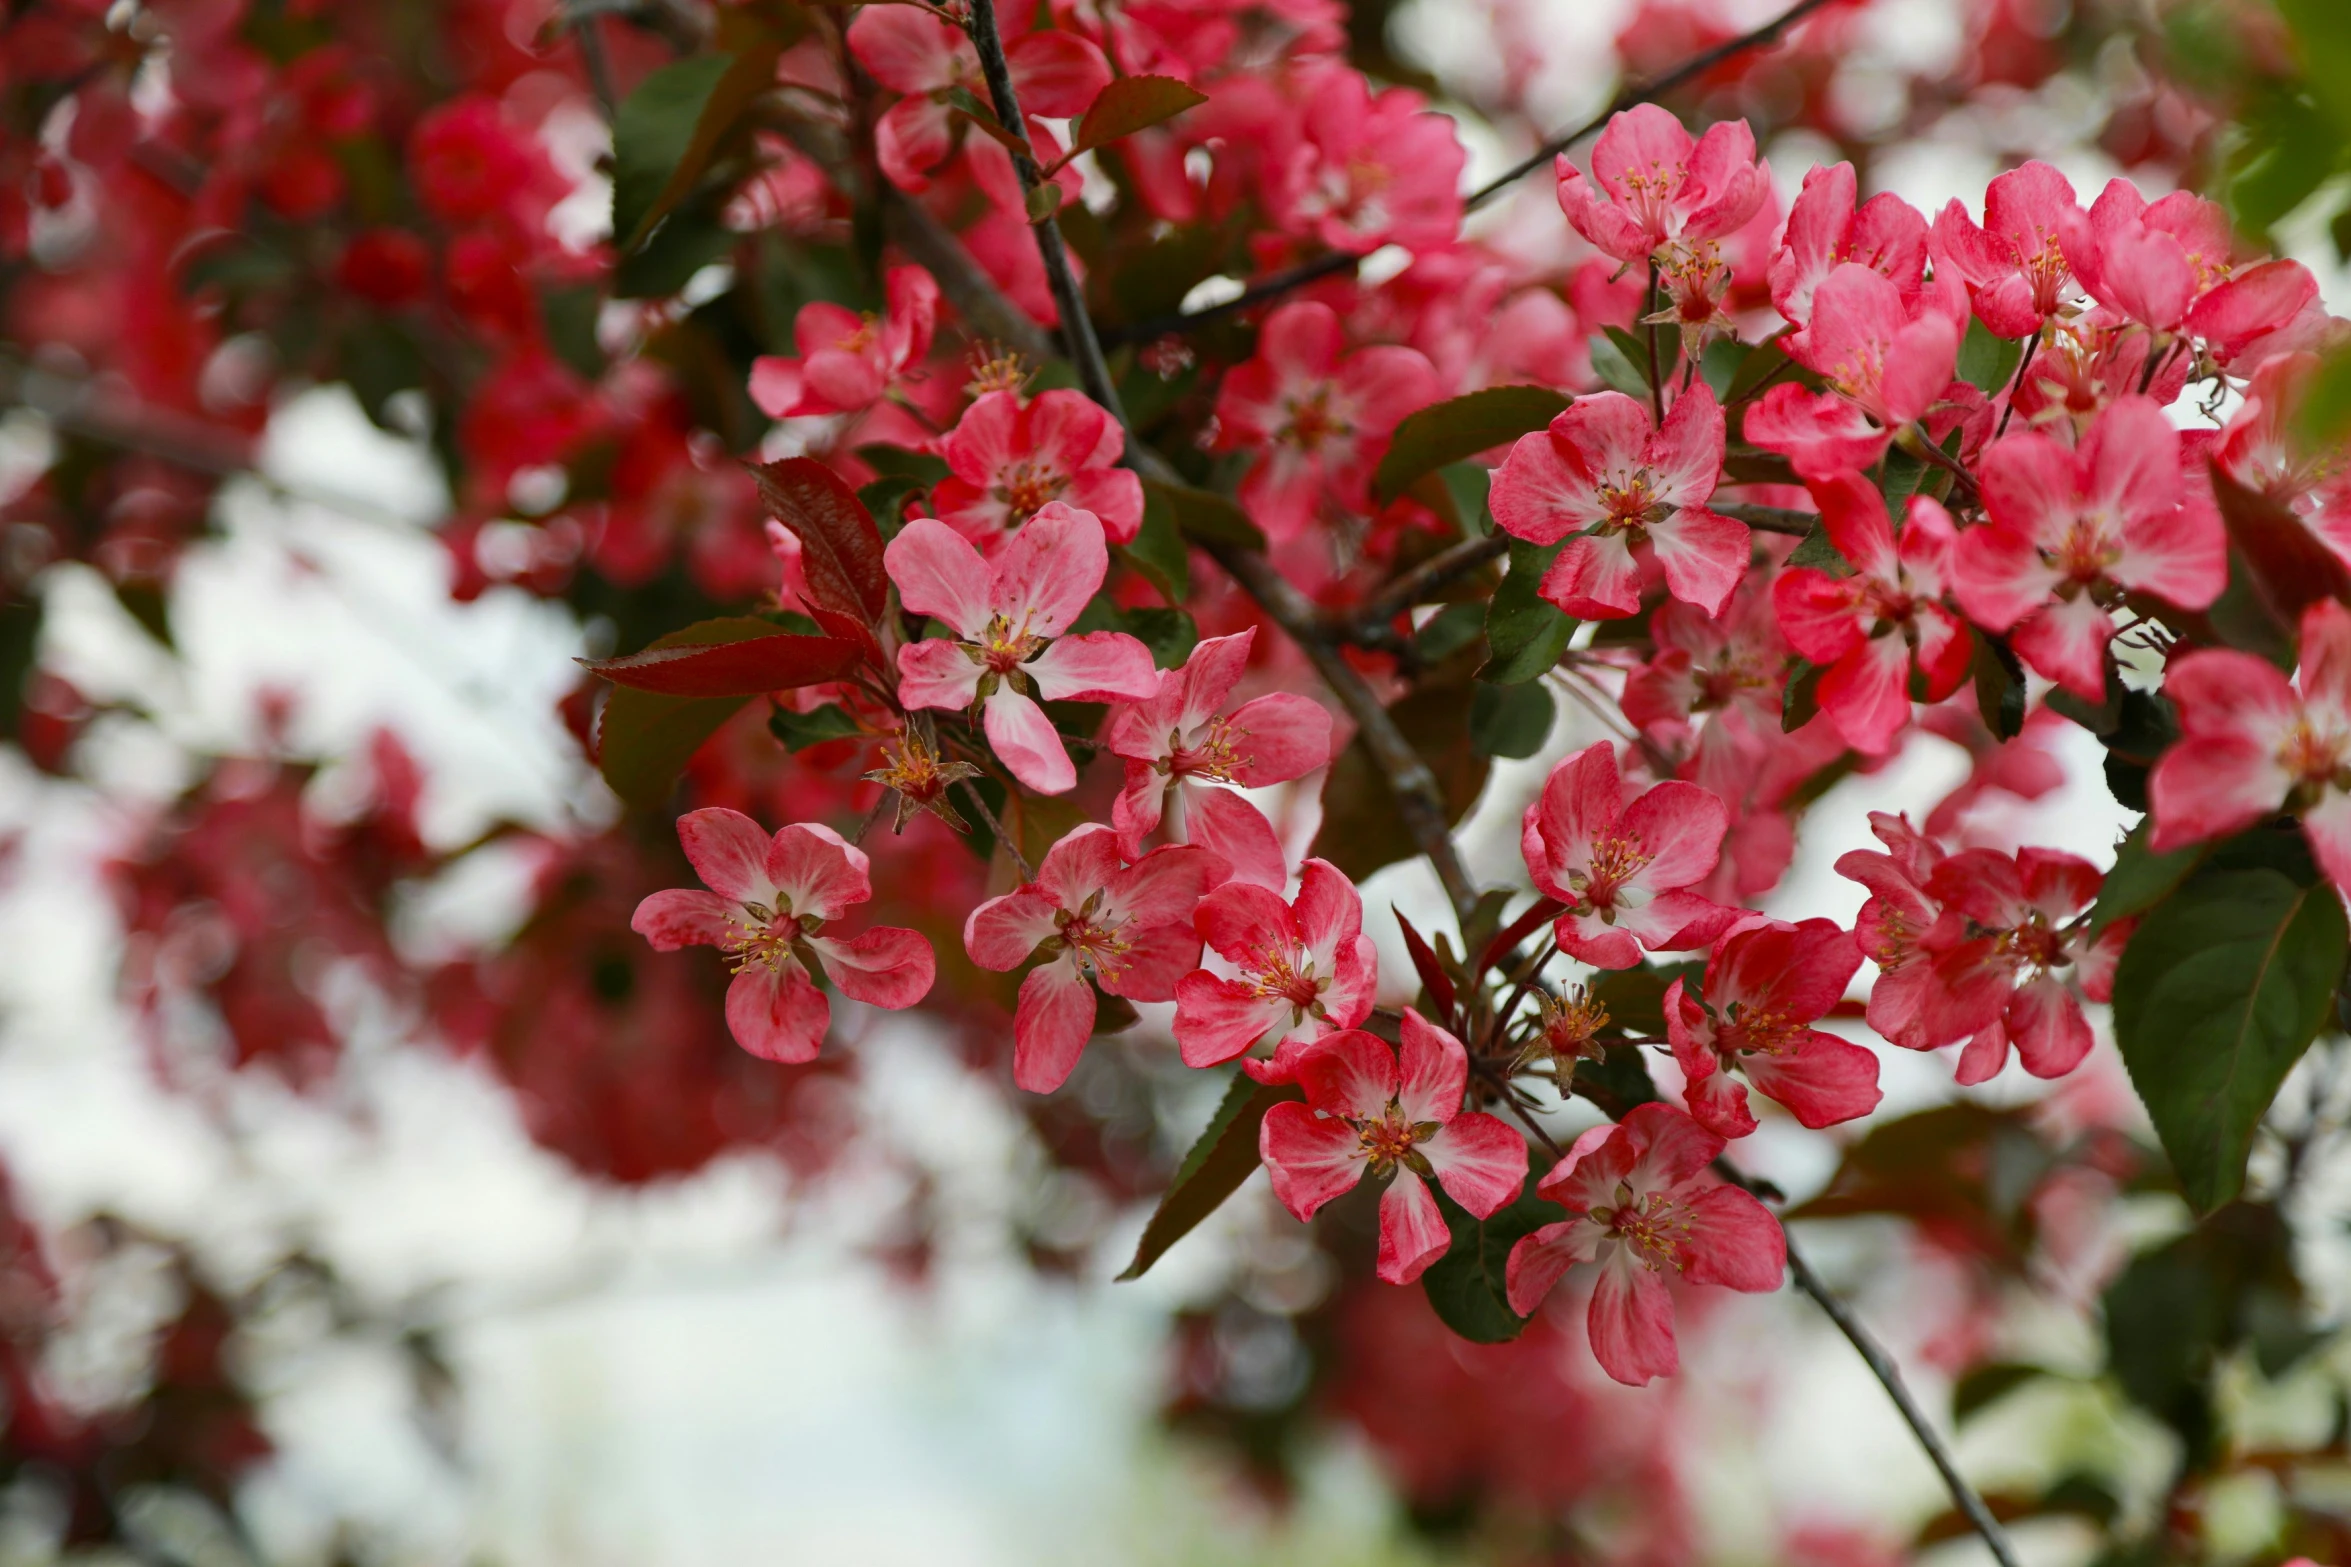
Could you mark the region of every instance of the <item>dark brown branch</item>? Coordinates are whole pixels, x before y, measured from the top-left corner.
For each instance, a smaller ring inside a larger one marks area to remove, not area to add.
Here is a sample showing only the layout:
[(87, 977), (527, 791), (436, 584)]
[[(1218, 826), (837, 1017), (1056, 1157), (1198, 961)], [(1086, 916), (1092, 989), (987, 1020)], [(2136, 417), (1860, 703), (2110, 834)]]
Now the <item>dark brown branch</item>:
[(1475, 572), (1506, 554), (1511, 541), (1507, 535), (1497, 534), (1460, 541), (1392, 579), (1340, 623), (1346, 634), (1351, 635), (1359, 628), (1381, 628), (1452, 583)]
[(1752, 530), (1798, 537), (1808, 536), (1821, 521), (1816, 514), (1792, 509), (1737, 503), (1725, 503), (1708, 507), (1719, 515), (1744, 523)]
[(1103, 329), (1102, 339), (1113, 346), (1149, 342), (1171, 334), (1184, 332), (1288, 294), (1311, 283), (1354, 270), (1362, 258), (1351, 252), (1333, 252), (1268, 276), (1242, 290), (1237, 296), (1192, 311), (1169, 314)]

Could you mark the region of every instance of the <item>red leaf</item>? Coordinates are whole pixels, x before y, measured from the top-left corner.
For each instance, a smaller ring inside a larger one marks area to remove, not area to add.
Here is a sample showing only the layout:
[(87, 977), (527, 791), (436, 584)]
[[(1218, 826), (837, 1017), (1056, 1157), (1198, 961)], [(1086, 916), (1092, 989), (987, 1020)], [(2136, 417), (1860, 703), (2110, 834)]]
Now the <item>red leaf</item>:
[(1556, 918), (1566, 907), (1563, 903), (1546, 897), (1539, 900), (1494, 937), (1479, 958), (1477, 969), (1480, 974), (1492, 968), (1520, 941), (1544, 924)]
[(856, 618), (865, 628), (878, 625), (886, 609), (888, 588), (881, 535), (871, 515), (846, 482), (820, 461), (800, 456), (754, 468), (763, 501), (771, 512), (801, 542), (803, 570), (818, 607)]
[(721, 634), (738, 631), (745, 633), (726, 641), (653, 648), (620, 658), (579, 661), (592, 671), (623, 686), (664, 695), (697, 698), (751, 695), (838, 679), (849, 673), (862, 656), (858, 643), (838, 638), (782, 633), (763, 620), (704, 622), (704, 628)]
[(1457, 995), (1454, 984), (1438, 956), (1416, 929), (1396, 910), (1395, 914), (1413, 964), (1432, 1001), (1441, 1011), (1440, 1023), (1449, 1028), (1453, 1026)]

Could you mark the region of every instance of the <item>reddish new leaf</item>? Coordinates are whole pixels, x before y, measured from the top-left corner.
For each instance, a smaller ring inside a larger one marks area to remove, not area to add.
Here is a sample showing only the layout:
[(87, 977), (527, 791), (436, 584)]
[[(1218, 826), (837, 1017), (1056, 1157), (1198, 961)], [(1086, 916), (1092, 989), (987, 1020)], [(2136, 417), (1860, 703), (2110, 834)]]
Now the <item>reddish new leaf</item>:
[(1455, 1014), (1457, 995), (1455, 986), (1438, 956), (1413, 925), (1398, 911), (1393, 910), (1413, 964), (1434, 1005), (1441, 1011), (1441, 1020), (1450, 1028)]
[(2295, 625), (2308, 605), (2329, 597), (2351, 601), (2351, 569), (2284, 505), (2236, 484), (2216, 464), (2212, 470), (2213, 489), (2231, 541), (2252, 573), (2262, 599), (2286, 626)]
[(658, 646), (618, 658), (579, 661), (592, 671), (620, 685), (663, 695), (693, 698), (746, 696), (838, 679), (848, 674), (862, 656), (859, 644), (841, 638), (784, 633), (765, 621), (745, 618), (701, 623), (695, 630), (713, 634), (709, 640), (687, 645)]
[(1111, 143), (1135, 132), (1163, 122), (1206, 101), (1208, 97), (1182, 81), (1168, 76), (1144, 75), (1118, 78), (1105, 86), (1076, 125), (1071, 155)]
[(847, 483), (822, 462), (800, 456), (755, 468), (761, 496), (772, 515), (796, 536), (802, 547), (802, 566), (817, 608), (853, 617), (866, 628), (878, 625), (886, 609), (889, 584), (884, 564), (883, 542), (872, 516)]

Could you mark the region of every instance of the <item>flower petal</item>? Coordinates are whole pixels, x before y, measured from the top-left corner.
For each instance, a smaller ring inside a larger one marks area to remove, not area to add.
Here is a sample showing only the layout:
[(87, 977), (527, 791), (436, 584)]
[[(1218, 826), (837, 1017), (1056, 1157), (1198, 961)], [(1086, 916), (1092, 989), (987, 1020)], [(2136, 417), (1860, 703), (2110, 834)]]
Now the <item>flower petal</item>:
[(1528, 1167), (1528, 1149), (1524, 1137), (1493, 1115), (1473, 1112), (1458, 1115), (1422, 1147), (1443, 1189), (1475, 1217), (1486, 1219), (1516, 1199), (1524, 1185)]
[(684, 852), (707, 887), (732, 902), (772, 904), (775, 888), (765, 872), (771, 837), (746, 815), (723, 807), (708, 807), (688, 813), (678, 819), (677, 828)]
[(892, 1011), (914, 1006), (929, 992), (935, 977), (935, 958), (928, 940), (913, 930), (897, 927), (875, 927), (849, 939), (808, 938), (807, 945), (816, 952), (829, 979), (846, 997)]
[(1061, 1087), (1073, 1070), (1092, 1031), (1096, 1015), (1095, 993), (1068, 954), (1032, 970), (1021, 984), (1015, 1018), (1014, 1081), (1027, 1092), (1049, 1093)]
[(1400, 1286), (1414, 1282), (1449, 1250), (1451, 1235), (1426, 1185), (1414, 1171), (1400, 1167), (1380, 1202), (1380, 1236), (1376, 1273), (1383, 1281)]
[(778, 1063), (795, 1064), (813, 1060), (820, 1051), (829, 1026), (829, 1001), (794, 961), (775, 966), (756, 965), (733, 976), (724, 1005), (729, 1028), (737, 1043), (752, 1055)]
[(1299, 1220), (1310, 1220), (1323, 1205), (1357, 1186), (1365, 1169), (1360, 1142), (1352, 1128), (1341, 1120), (1318, 1117), (1305, 1105), (1288, 1100), (1271, 1106), (1260, 1125), (1260, 1152), (1277, 1199)]

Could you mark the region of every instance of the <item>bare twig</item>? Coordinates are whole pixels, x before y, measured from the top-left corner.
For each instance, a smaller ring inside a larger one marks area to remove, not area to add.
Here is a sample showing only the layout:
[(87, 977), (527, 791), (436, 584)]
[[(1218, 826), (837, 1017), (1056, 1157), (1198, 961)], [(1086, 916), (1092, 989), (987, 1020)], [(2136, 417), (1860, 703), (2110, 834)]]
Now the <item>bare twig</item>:
[(1752, 530), (1798, 537), (1808, 536), (1821, 521), (1817, 514), (1791, 509), (1741, 503), (1709, 504), (1709, 509), (1722, 516), (1742, 522)]
[(979, 816), (993, 832), (997, 841), (1006, 851), (1025, 884), (1035, 881), (1035, 872), (1016, 840), (989, 806), (974, 782), (966, 778), (959, 786)]
[(1390, 580), (1335, 627), (1352, 636), (1358, 628), (1379, 628), (1431, 597), (1434, 593), (1506, 554), (1511, 540), (1507, 535), (1498, 534), (1462, 540)]

